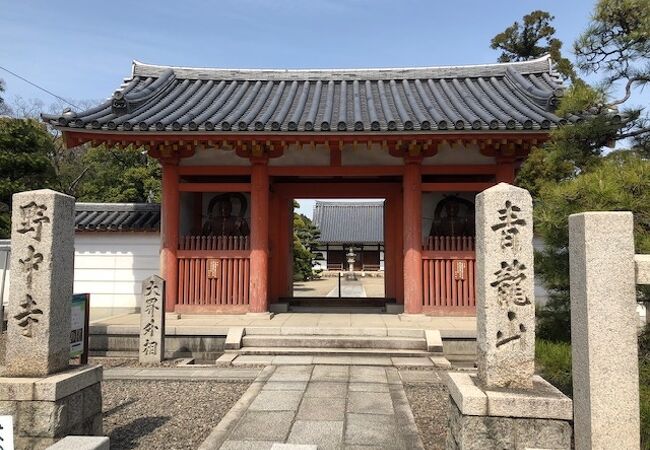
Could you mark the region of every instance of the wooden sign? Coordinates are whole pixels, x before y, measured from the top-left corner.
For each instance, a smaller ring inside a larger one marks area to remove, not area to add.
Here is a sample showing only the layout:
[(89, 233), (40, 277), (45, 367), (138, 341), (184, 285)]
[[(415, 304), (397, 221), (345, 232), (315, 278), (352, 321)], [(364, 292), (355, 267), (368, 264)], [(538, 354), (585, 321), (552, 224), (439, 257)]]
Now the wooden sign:
[(452, 264), (454, 276), (454, 280), (465, 280), (467, 275), (467, 260), (452, 260)]
[(220, 276), (221, 266), (221, 262), (217, 259), (212, 258), (207, 260), (207, 278), (210, 279), (218, 279)]

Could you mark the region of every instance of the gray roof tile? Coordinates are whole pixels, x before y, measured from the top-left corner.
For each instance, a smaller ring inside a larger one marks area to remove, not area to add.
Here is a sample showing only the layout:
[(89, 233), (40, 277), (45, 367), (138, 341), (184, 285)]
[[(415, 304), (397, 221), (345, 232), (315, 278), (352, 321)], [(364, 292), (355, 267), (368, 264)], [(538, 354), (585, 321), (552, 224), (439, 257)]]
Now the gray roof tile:
[(105, 102), (87, 111), (76, 113), (68, 111), (60, 115), (42, 115), (43, 119), (61, 128), (115, 130), (135, 133), (149, 131), (166, 132), (199, 131), (240, 133), (279, 131), (314, 132), (345, 132), (457, 130), (535, 130), (552, 128), (564, 121), (552, 112), (563, 87), (547, 56), (524, 62), (467, 66), (391, 69), (312, 70), (239, 70), (184, 68), (152, 65), (134, 62), (132, 76)]
[(161, 217), (159, 204), (141, 203), (81, 203), (76, 203), (75, 220), (75, 229), (82, 232), (95, 231), (109, 232), (110, 231), (120, 232), (147, 231), (155, 232), (160, 230), (160, 223)]
[(320, 230), (321, 234), (319, 242), (324, 243), (384, 243), (383, 227), (384, 219), (384, 201), (358, 202), (322, 201), (316, 201), (313, 216), (313, 222)]

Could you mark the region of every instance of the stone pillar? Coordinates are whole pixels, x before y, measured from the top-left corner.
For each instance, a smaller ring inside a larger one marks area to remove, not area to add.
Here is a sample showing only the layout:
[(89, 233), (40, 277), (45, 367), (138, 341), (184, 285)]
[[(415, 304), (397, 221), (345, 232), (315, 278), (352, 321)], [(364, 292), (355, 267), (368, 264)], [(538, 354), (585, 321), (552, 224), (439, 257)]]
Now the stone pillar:
[(403, 179), (403, 231), (404, 235), (403, 240), (404, 250), (403, 254), (404, 262), (403, 272), (404, 278), (404, 313), (409, 314), (421, 314), (423, 306), (422, 286), (423, 282), (422, 267), (422, 233), (421, 229), (422, 215), (422, 188), (420, 159), (405, 159), (405, 165)]
[(479, 194), (476, 199), (476, 258), (478, 378), (485, 387), (531, 388), (534, 369), (535, 331), (533, 245), (532, 200), (527, 190), (501, 183)]
[(250, 313), (268, 313), (268, 270), (269, 248), (269, 231), (268, 227), (269, 215), (269, 184), (268, 165), (265, 159), (253, 159), (251, 179), (251, 236), (250, 277)]
[(591, 449), (638, 449), (640, 432), (637, 339), (637, 326), (633, 226), (633, 215), (629, 212), (588, 212), (569, 216), (569, 223), (573, 393), (575, 417), (575, 446), (576, 450)]
[(164, 348), (165, 326), (165, 283), (163, 279), (155, 274), (142, 281), (142, 289), (143, 295), (140, 314), (140, 334), (139, 361), (142, 363), (160, 363), (164, 358), (165, 346)]
[(12, 415), (14, 422), (14, 441), (16, 449), (44, 448), (68, 434), (102, 434), (102, 421), (101, 366), (83, 366), (69, 367), (74, 249), (74, 198), (49, 190), (37, 190), (13, 195), (12, 232), (11, 290), (9, 306), (5, 366), (0, 383), (0, 415)]
[(40, 377), (64, 370), (68, 367), (70, 352), (71, 301), (74, 272), (74, 198), (51, 190), (39, 190), (13, 194), (12, 229), (11, 275), (6, 352), (6, 376), (21, 377)]
[(447, 384), (450, 396), (449, 424), (446, 449), (451, 450), (493, 448), (504, 449), (547, 448), (569, 450), (571, 446), (573, 409), (571, 400), (539, 376), (534, 376), (534, 351), (535, 329), (533, 280), (534, 276), (532, 236), (532, 200), (528, 191), (503, 183), (478, 194), (476, 204), (476, 264), (478, 373), (449, 373)]
[(179, 186), (178, 161), (162, 159), (162, 198), (161, 221), (162, 225), (161, 234), (161, 274), (166, 283), (166, 309), (169, 313), (174, 311), (177, 299), (178, 281), (178, 268), (177, 253), (179, 241), (179, 211), (180, 207)]

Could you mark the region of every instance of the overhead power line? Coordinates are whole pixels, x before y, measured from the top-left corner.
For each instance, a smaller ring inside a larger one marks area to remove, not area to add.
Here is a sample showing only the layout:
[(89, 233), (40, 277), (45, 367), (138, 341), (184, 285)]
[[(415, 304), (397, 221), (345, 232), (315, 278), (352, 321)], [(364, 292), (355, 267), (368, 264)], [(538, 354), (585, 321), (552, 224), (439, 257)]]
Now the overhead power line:
[(75, 105), (64, 98), (44, 88), (29, 80), (2, 66), (0, 66), (0, 70), (1, 69), (21, 80), (54, 97), (69, 105), (78, 110), (82, 109)]

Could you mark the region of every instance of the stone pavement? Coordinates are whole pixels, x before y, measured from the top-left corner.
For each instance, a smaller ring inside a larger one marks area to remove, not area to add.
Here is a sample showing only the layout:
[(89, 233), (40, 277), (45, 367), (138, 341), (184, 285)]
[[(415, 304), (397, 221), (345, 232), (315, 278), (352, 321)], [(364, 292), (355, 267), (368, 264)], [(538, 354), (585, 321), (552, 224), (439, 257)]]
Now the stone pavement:
[(249, 390), (215, 429), (200, 448), (204, 450), (213, 449), (272, 449), (274, 444), (281, 443), (305, 445), (316, 445), (319, 450), (338, 449), (419, 449), (423, 448), (397, 369), (389, 367), (335, 366), (308, 365), (304, 366), (267, 366)]
[[(169, 315), (166, 321), (166, 335), (227, 335), (229, 327), (264, 328), (302, 328), (306, 333), (311, 329), (345, 328), (350, 329), (401, 329), (440, 330), (443, 338), (452, 337), (474, 338), (476, 334), (476, 317), (422, 317), (415, 321), (402, 320), (397, 314), (316, 313), (280, 313), (274, 315), (270, 320), (248, 315), (183, 315), (178, 318)], [(119, 334), (139, 334), (140, 322), (140, 313), (133, 313), (91, 321), (91, 330)]]

